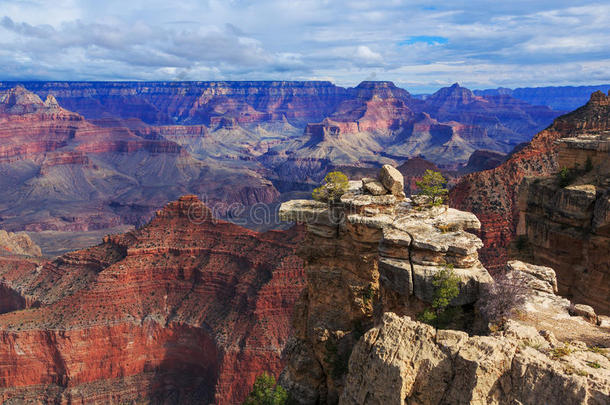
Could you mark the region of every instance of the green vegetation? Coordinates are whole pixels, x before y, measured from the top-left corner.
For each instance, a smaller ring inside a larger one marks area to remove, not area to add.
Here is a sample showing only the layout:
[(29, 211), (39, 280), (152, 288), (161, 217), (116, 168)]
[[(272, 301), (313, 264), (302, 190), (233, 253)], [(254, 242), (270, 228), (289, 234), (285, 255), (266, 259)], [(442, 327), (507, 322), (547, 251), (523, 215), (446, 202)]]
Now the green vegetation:
[(601, 368), (601, 365), (597, 362), (587, 362), (587, 365), (590, 367), (597, 369)]
[(443, 177), (441, 173), (427, 169), (421, 180), (415, 183), (420, 190), (418, 194), (427, 197), (427, 203), (431, 206), (440, 206), (446, 199), (448, 192), (446, 188), (447, 180)]
[(563, 167), (558, 173), (559, 187), (564, 188), (571, 184), (574, 180), (576, 176), (575, 170), (573, 170)]
[(557, 359), (563, 357), (572, 353), (572, 348), (567, 344), (565, 345), (560, 347), (556, 347), (552, 349), (550, 353), (552, 358)]
[(285, 405), (288, 401), (288, 394), (286, 390), (277, 384), (275, 378), (267, 373), (263, 373), (261, 376), (257, 377), (253, 386), (252, 390), (244, 402), (243, 405)]
[(324, 179), (324, 182), (321, 186), (314, 189), (312, 193), (312, 196), (314, 200), (325, 202), (337, 202), (340, 198), (348, 189), (349, 182), (347, 176), (343, 173), (339, 171), (328, 172)]
[(418, 317), (419, 321), (432, 325), (437, 329), (446, 327), (454, 317), (458, 315), (460, 309), (456, 307), (449, 307), (450, 302), (459, 295), (459, 279), (453, 270), (453, 265), (447, 265), (434, 276), (432, 283), (435, 288), (433, 299), (431, 307), (424, 310)]

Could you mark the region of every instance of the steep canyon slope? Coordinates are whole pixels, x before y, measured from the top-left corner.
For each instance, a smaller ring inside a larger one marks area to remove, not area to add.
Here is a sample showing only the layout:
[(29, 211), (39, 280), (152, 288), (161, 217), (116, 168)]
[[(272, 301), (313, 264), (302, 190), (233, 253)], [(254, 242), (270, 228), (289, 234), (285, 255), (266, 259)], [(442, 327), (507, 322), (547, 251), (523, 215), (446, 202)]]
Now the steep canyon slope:
[(610, 108), (609, 97), (600, 92), (592, 93), (589, 103), (584, 106), (555, 120), (551, 126), (537, 134), (530, 143), (511, 155), (509, 159), (494, 169), (470, 174), (462, 178), (450, 194), (451, 205), (459, 209), (466, 210), (474, 213), (482, 223), (480, 235), (485, 245), (480, 253), (482, 262), (491, 270), (499, 269), (506, 263), (508, 256), (507, 248), (515, 235), (519, 215), (518, 198), (520, 184), (526, 176), (541, 177), (555, 173), (560, 169), (557, 161), (558, 139), (575, 135), (579, 133), (597, 133), (610, 130)]
[(0, 257), (3, 290), (14, 294), (15, 300), (2, 302), (0, 321), (1, 356), (0, 373), (0, 397), (3, 403), (43, 402), (48, 403), (131, 403), (142, 399), (156, 403), (237, 403), (245, 397), (256, 376), (265, 371), (277, 374), (283, 365), (282, 351), (291, 333), (289, 326), (293, 305), (303, 286), (302, 262), (294, 253), (302, 236), (298, 229), (257, 233), (213, 218), (212, 212), (193, 196), (185, 196), (163, 208), (150, 223), (140, 229), (120, 235), (109, 235), (100, 245), (67, 254), (49, 262), (12, 257)]

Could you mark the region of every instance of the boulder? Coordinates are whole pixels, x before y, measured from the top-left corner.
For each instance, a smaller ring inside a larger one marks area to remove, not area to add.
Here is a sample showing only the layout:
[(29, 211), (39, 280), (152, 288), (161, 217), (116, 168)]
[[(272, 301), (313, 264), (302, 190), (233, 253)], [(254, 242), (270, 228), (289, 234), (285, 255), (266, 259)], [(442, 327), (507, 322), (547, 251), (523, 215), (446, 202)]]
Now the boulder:
[(387, 190), (389, 190), (394, 196), (405, 198), (404, 189), (404, 177), (397, 169), (390, 165), (383, 165), (379, 173), (379, 180)]
[(383, 195), (388, 193), (388, 191), (381, 182), (375, 179), (369, 178), (362, 178), (362, 186), (364, 191), (376, 196), (379, 195)]
[(599, 325), (599, 319), (594, 310), (591, 306), (582, 304), (572, 304), (569, 309), (570, 315), (575, 316), (579, 316), (585, 318), (589, 322), (595, 325)]

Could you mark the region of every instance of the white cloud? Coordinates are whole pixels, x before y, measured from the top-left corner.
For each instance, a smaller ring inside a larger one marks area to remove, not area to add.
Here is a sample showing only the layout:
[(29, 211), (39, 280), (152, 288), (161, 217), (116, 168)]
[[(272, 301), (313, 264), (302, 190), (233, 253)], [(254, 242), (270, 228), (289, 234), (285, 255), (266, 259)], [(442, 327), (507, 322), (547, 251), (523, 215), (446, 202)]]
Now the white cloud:
[[(183, 0), (177, 3), (155, 0), (108, 0), (101, 2), (94, 0), (0, 0), (0, 79), (128, 79), (163, 80), (270, 79), (303, 80), (333, 77), (340, 85), (353, 85), (375, 73), (377, 80), (393, 80), (408, 86), (410, 90), (432, 90), (440, 85), (458, 81), (473, 87), (567, 84), (609, 82), (610, 31), (606, 28), (610, 15), (610, 4), (583, 2), (576, 7), (572, 1), (555, 0), (498, 2), (474, 0), (467, 3), (452, 0), (432, 5), (429, 1), (394, 0), (385, 2), (309, 0), (284, 1), (280, 0)], [(443, 43), (429, 44), (423, 42), (401, 45), (405, 38), (447, 38)]]

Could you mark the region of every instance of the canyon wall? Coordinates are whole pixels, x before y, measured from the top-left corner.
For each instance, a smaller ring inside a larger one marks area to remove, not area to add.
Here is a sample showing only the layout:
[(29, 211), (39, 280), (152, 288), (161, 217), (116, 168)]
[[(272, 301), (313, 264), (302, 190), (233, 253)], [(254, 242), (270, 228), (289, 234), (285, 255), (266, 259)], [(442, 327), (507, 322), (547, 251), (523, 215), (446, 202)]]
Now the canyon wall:
[(212, 212), (193, 196), (185, 196), (163, 208), (148, 225), (125, 234), (107, 236), (100, 245), (64, 255), (51, 262), (29, 261), (11, 257), (0, 257), (3, 294), (7, 291), (20, 299), (1, 303), (3, 313), (0, 317), (1, 358), (0, 373), (0, 397), (3, 403), (43, 402), (80, 404), (133, 402), (143, 400), (159, 403), (239, 403), (247, 395), (255, 378), (263, 372), (278, 374), (284, 365), (283, 350), (291, 334), (290, 321), (294, 303), (304, 286), (302, 261), (294, 253), (303, 237), (299, 229), (258, 233), (213, 218)]
[(512, 154), (504, 163), (493, 169), (464, 176), (450, 192), (450, 202), (453, 207), (475, 213), (482, 225), (479, 235), (485, 244), (481, 252), (481, 259), (485, 266), (492, 271), (502, 268), (508, 259), (508, 247), (515, 235), (519, 214), (518, 200), (519, 186), (524, 178), (529, 176), (540, 177), (556, 173), (560, 168), (557, 159), (558, 146), (555, 141), (561, 138), (572, 136), (578, 133), (596, 133), (610, 129), (610, 108), (608, 104), (608, 96), (598, 92), (591, 95), (590, 101), (584, 106), (555, 120), (552, 125), (535, 136), (530, 143)]
[[(390, 311), (413, 315), (431, 301), (433, 293), (432, 277), (447, 265), (452, 265), (460, 281), (461, 294), (452, 301), (455, 306), (473, 304), (478, 298), (480, 285), (493, 281), (478, 260), (477, 250), (482, 245), (477, 237), (464, 229), (478, 229), (479, 223), (474, 215), (448, 208), (417, 209), (404, 197), (402, 176), (396, 169), (383, 167), (380, 179), (386, 179), (374, 196), (367, 192), (373, 179), (351, 182), (350, 191), (341, 197), (341, 202), (335, 205), (307, 200), (295, 200), (281, 204), (280, 215), (286, 220), (305, 222), (307, 232), (299, 254), (305, 261), (307, 288), (297, 304), (293, 321), (296, 339), (289, 347), (289, 362), (280, 379), (280, 383), (289, 390), (297, 402), (302, 404), (337, 403), (345, 386), (348, 360), (353, 346), (367, 329), (373, 326), (380, 312)], [(389, 182), (388, 176), (396, 180)]]
[[(477, 250), (483, 246), (481, 240), (471, 232), (481, 226), (473, 214), (446, 207), (430, 207), (402, 196), (402, 177), (397, 170), (384, 165), (378, 177), (350, 183), (348, 191), (338, 201), (329, 203), (307, 200), (294, 200), (282, 204), (280, 215), (286, 220), (305, 223), (306, 235), (298, 254), (305, 260), (306, 288), (296, 305), (293, 322), (296, 337), (288, 347), (288, 363), (278, 381), (298, 404), (453, 404), (482, 403), (504, 405), (516, 403), (557, 405), (567, 403), (604, 404), (610, 396), (609, 324), (585, 306), (573, 305), (567, 299), (557, 296), (557, 279), (553, 269), (515, 261), (508, 262), (503, 274), (512, 284), (498, 286), (478, 260)], [(458, 279), (459, 292), (450, 304), (462, 308), (463, 314), (452, 319), (450, 327), (468, 329), (469, 333), (456, 329), (439, 330), (412, 319), (433, 302), (436, 287), (433, 276), (450, 265)], [(486, 305), (498, 305), (499, 295), (490, 295), (491, 290), (517, 287), (523, 290), (502, 291), (503, 296), (522, 293), (524, 298), (503, 317), (478, 330)]]
[(610, 131), (595, 134), (581, 133), (558, 141), (558, 165), (566, 170), (563, 179), (558, 175), (548, 178), (527, 178), (521, 186), (519, 233), (522, 240), (522, 250), (530, 254), (533, 262), (553, 267), (557, 273), (561, 294), (569, 297), (575, 302), (591, 305), (597, 312), (610, 315)]

